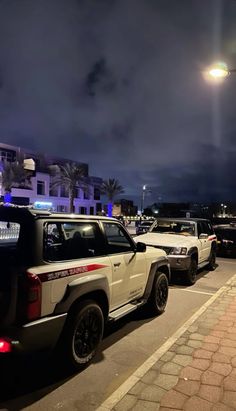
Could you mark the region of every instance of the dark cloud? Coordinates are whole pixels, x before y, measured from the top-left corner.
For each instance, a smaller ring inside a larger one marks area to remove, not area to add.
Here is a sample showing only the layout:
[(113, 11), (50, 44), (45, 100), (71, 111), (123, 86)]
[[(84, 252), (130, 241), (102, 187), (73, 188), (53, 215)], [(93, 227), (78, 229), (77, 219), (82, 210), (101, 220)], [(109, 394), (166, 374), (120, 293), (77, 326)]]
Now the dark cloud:
[[(88, 162), (91, 173), (99, 176), (119, 178), (126, 191), (125, 195), (132, 197), (139, 201), (143, 184), (150, 186), (152, 190), (147, 200), (154, 201), (159, 195), (166, 201), (209, 200), (215, 198), (230, 199), (233, 185), (235, 144), (235, 120), (234, 116), (236, 78), (231, 77), (218, 91), (218, 98), (212, 86), (204, 82), (201, 71), (215, 58), (222, 56), (233, 66), (236, 52), (235, 32), (236, 2), (232, 0), (136, 0), (43, 0), (36, 2), (29, 0), (0, 0), (0, 125), (1, 141), (24, 146), (52, 154)], [(217, 97), (219, 105), (213, 104)]]

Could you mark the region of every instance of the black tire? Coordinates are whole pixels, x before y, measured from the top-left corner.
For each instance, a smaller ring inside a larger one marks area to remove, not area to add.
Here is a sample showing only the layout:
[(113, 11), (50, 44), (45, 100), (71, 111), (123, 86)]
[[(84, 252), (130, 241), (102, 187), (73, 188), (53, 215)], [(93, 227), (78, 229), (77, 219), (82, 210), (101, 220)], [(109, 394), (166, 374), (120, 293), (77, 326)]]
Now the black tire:
[(104, 324), (104, 317), (101, 308), (93, 300), (87, 300), (81, 302), (76, 308), (76, 313), (72, 314), (68, 319), (60, 339), (60, 347), (59, 351), (62, 359), (66, 367), (71, 370), (79, 370), (85, 368), (91, 361), (94, 356), (103, 336)]
[(191, 259), (191, 261), (188, 269), (185, 273), (185, 283), (188, 285), (192, 285), (196, 282), (197, 272), (197, 263), (196, 259)]
[(148, 308), (150, 313), (154, 315), (159, 315), (163, 313), (165, 309), (167, 303), (168, 297), (168, 279), (166, 274), (159, 272), (157, 272), (156, 277), (155, 277), (152, 289), (148, 302)]
[(216, 268), (216, 250), (212, 249), (210, 255), (209, 259), (208, 268), (211, 272), (212, 271)]

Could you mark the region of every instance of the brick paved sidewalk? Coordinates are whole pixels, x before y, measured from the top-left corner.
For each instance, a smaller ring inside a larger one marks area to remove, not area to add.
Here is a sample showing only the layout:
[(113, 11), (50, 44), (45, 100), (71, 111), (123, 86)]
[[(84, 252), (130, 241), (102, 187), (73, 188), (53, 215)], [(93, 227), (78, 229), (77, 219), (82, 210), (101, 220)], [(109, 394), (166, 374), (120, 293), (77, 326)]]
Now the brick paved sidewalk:
[(206, 310), (176, 341), (169, 349), (111, 410), (117, 411), (172, 411), (176, 410), (195, 411), (231, 411), (236, 410), (236, 275), (227, 285), (224, 290)]

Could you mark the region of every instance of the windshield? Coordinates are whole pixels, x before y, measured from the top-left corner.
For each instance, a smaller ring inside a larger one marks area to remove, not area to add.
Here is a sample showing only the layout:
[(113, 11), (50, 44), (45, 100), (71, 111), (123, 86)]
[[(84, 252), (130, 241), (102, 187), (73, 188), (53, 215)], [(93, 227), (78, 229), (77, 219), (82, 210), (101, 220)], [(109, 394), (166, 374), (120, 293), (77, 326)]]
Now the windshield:
[(179, 235), (194, 236), (196, 235), (195, 230), (195, 224), (190, 222), (184, 222), (169, 220), (171, 221), (167, 220), (166, 221), (162, 220), (163, 221), (157, 221), (155, 222), (150, 230), (151, 232), (164, 233), (175, 234)]

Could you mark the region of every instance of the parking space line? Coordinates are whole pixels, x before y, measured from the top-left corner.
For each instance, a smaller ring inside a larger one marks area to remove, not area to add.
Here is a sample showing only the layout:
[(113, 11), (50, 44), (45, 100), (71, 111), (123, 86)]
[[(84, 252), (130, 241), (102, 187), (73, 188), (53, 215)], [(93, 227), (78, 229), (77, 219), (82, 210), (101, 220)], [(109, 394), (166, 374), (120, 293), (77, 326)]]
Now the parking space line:
[(208, 292), (193, 290), (188, 289), (184, 288), (180, 288), (180, 287), (177, 289), (184, 291), (194, 293), (208, 295), (213, 295), (216, 293), (214, 292)]
[(231, 259), (228, 260), (223, 258), (217, 258), (217, 262), (218, 261), (222, 263), (235, 264), (236, 262), (236, 258), (235, 260)]

